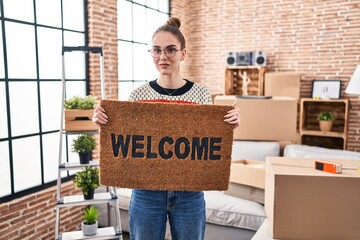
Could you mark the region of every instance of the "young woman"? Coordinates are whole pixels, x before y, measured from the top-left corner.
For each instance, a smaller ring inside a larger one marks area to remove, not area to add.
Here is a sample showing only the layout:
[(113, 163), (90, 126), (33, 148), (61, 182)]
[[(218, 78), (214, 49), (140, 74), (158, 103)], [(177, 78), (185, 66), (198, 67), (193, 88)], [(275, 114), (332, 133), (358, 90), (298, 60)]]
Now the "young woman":
[[(167, 218), (169, 218), (172, 240), (203, 240), (205, 228), (205, 204), (203, 192), (173, 191), (154, 191), (138, 189), (133, 189), (129, 211), (129, 216), (130, 236), (131, 240), (164, 240)], [(182, 77), (180, 73), (180, 62), (185, 60), (186, 54), (186, 49), (185, 38), (179, 29), (181, 24), (180, 19), (172, 17), (162, 26), (157, 29), (153, 35), (152, 40), (152, 46), (149, 52), (153, 58), (153, 61), (159, 73), (158, 78), (135, 89), (130, 95), (129, 100), (135, 101), (156, 102), (172, 102), (190, 104), (212, 104), (211, 96), (206, 87), (200, 84), (192, 82)], [(224, 116), (224, 121), (237, 127), (240, 123), (239, 110), (234, 108)], [(93, 120), (97, 124), (107, 124), (107, 117), (102, 107), (96, 106), (94, 113)]]

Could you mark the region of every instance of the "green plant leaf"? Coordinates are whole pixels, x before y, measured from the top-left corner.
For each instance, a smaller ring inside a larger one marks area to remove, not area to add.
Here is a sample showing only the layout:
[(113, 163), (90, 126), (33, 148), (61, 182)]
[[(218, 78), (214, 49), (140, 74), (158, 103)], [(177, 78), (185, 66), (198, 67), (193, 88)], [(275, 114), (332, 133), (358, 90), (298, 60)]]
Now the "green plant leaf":
[(92, 205), (86, 209), (85, 210), (83, 216), (86, 224), (93, 224), (100, 218), (101, 214), (100, 210)]
[(97, 103), (97, 101), (96, 97), (89, 95), (85, 97), (84, 98), (76, 96), (64, 101), (64, 108), (67, 109), (82, 109), (84, 110), (93, 109), (95, 104)]
[(72, 151), (75, 152), (89, 152), (95, 149), (97, 144), (96, 140), (88, 133), (82, 133), (84, 134), (80, 134), (77, 138), (73, 140), (72, 147)]
[(95, 189), (99, 187), (100, 185), (99, 176), (99, 172), (98, 168), (89, 166), (85, 167), (83, 170), (76, 173), (73, 179), (73, 182), (75, 186), (82, 189), (83, 193), (87, 195), (90, 189)]

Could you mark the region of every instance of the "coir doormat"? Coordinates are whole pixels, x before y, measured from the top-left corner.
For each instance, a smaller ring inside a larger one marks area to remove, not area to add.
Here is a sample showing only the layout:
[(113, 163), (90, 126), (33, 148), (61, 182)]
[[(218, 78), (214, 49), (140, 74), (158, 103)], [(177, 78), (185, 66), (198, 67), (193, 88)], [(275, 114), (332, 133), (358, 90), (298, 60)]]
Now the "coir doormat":
[(233, 135), (233, 126), (223, 121), (226, 114), (233, 107), (229, 106), (176, 104), (172, 103), (148, 103), (106, 100), (101, 100), (101, 105), (105, 110), (108, 117), (108, 124), (100, 126), (100, 180), (102, 185), (126, 188), (137, 188), (151, 190), (176, 190), (180, 191), (227, 190), (229, 181)]

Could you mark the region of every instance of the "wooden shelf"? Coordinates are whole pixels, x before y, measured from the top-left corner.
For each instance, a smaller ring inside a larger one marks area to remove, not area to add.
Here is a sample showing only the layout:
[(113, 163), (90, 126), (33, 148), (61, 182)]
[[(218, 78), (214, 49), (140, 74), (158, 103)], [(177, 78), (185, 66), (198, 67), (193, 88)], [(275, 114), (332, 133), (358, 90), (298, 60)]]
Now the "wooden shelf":
[(242, 84), (243, 80), (242, 75), (245, 71), (247, 75), (251, 80), (251, 81), (247, 87), (248, 91), (248, 95), (255, 95), (260, 96), (264, 94), (264, 76), (267, 69), (266, 67), (258, 66), (228, 66), (225, 71), (225, 95), (239, 95), (239, 96), (243, 95)]
[[(300, 126), (299, 133), (300, 131), (301, 144), (314, 146), (318, 146), (335, 149), (346, 149), (347, 136), (348, 114), (348, 99), (322, 100), (318, 100), (307, 98), (302, 98), (300, 105)], [(317, 119), (318, 115), (321, 111), (330, 111), (334, 114), (335, 118), (333, 125), (332, 130), (327, 132), (323, 131), (320, 131), (319, 124)]]

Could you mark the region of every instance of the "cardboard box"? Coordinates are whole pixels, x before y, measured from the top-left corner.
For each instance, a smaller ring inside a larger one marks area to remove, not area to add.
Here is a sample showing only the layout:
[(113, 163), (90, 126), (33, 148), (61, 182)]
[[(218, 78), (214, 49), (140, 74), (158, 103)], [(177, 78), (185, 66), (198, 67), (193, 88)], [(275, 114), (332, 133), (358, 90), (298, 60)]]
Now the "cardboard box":
[(295, 142), (296, 138), (297, 114), (297, 101), (295, 98), (287, 97), (274, 97), (271, 99), (250, 99), (238, 98), (235, 96), (216, 96), (215, 99), (214, 104), (219, 105), (233, 105), (240, 109), (240, 126), (234, 130), (234, 140), (252, 140), (285, 141)]
[(265, 84), (264, 82), (265, 88), (264, 95), (269, 96), (287, 96), (292, 97), (296, 99), (299, 99), (300, 95), (300, 81), (301, 75), (300, 73), (290, 72), (270, 72), (265, 74)]
[(230, 175), (230, 182), (246, 185), (262, 189), (265, 189), (265, 166), (266, 166), (265, 162), (261, 161), (251, 160), (233, 160), (231, 164)]
[(230, 182), (228, 190), (224, 192), (225, 194), (245, 199), (263, 204), (264, 204), (265, 195), (264, 190), (265, 189), (261, 189), (241, 184), (235, 183)]
[[(266, 176), (265, 209), (269, 223), (269, 227), (273, 238), (286, 239), (319, 240), (344, 239), (351, 240), (360, 239), (360, 172), (356, 170), (343, 170), (343, 174), (335, 174), (324, 172), (319, 170), (315, 170), (314, 162), (319, 159), (304, 158), (267, 157)], [(342, 163), (344, 167), (356, 168), (360, 166), (360, 160), (334, 160), (322, 159), (325, 160)]]
[(264, 204), (265, 173), (265, 162), (253, 160), (235, 160), (231, 162), (230, 178), (229, 189), (224, 193), (226, 194), (242, 198), (253, 201), (258, 202)]

